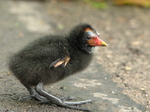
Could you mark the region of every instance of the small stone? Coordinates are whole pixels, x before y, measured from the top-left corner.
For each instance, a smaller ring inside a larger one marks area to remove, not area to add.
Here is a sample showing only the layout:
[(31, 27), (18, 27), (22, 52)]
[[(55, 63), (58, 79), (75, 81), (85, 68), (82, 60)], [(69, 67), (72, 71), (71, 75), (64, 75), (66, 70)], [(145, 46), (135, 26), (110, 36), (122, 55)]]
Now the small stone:
[(137, 46), (141, 44), (141, 41), (136, 41), (132, 42), (132, 45)]
[(112, 91), (113, 94), (116, 92)]
[(86, 90), (88, 88), (86, 87), (82, 87), (81, 90)]
[(83, 89), (87, 89), (87, 87), (83, 87)]
[(10, 75), (10, 72), (7, 72), (7, 75)]
[(111, 57), (112, 59), (112, 55), (106, 55), (106, 57), (110, 59)]
[(146, 89), (143, 88), (139, 88), (143, 91)]
[(133, 69), (130, 67), (125, 67), (125, 71), (126, 69), (127, 71)]
[(67, 88), (63, 86), (59, 88), (62, 89), (62, 90)]

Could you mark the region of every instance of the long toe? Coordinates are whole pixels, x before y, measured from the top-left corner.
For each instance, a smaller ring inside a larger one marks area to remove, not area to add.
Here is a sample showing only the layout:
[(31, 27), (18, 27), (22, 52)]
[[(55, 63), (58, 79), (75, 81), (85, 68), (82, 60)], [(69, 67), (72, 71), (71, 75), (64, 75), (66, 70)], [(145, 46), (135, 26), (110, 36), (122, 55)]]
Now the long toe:
[(83, 101), (79, 101), (75, 102), (64, 101), (65, 104), (70, 105), (80, 105), (88, 103), (92, 103), (92, 100), (87, 100)]
[(36, 95), (32, 95), (33, 98), (42, 102), (45, 102), (49, 101), (47, 98), (42, 96), (38, 94), (34, 94)]
[[(76, 106), (70, 106), (74, 104), (75, 105), (75, 102), (73, 102), (73, 104), (69, 105), (71, 104), (67, 104), (64, 102), (63, 102), (59, 103), (61, 102), (57, 103), (56, 102), (54, 103), (51, 101), (46, 101), (44, 102), (40, 102), (40, 104), (48, 104), (54, 106), (60, 106), (60, 107), (72, 109), (77, 110), (88, 112), (91, 112), (91, 110), (77, 107)], [(77, 106), (79, 103), (79, 102), (76, 102)], [(82, 103), (83, 105), (83, 100)], [(80, 102), (80, 103), (81, 103), (82, 102)], [(85, 103), (85, 102), (84, 101), (84, 103)], [(86, 103), (87, 103), (87, 102), (86, 101)], [(88, 101), (88, 103), (89, 103), (89, 102)]]
[(32, 94), (34, 95), (30, 95), (19, 98), (19, 101), (27, 100), (30, 99), (34, 99), (42, 102), (46, 102), (50, 101), (46, 98), (38, 94)]
[(21, 97), (20, 96), (19, 101), (27, 100), (28, 99), (32, 99), (34, 98), (30, 95), (27, 96)]
[(74, 100), (78, 99), (76, 97), (68, 96), (66, 97), (60, 97), (60, 99), (64, 101)]
[[(79, 108), (75, 106), (71, 106), (67, 104), (63, 103), (60, 104), (59, 102), (58, 106), (67, 108), (77, 110), (89, 112), (91, 112), (91, 110), (82, 108)], [(56, 103), (56, 105), (57, 105), (57, 104)]]

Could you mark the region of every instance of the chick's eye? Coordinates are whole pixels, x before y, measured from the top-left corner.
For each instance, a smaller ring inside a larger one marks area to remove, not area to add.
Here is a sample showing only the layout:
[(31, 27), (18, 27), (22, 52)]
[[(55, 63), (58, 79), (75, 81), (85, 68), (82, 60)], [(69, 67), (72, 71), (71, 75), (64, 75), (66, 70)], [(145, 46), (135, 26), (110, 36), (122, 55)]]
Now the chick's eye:
[(87, 39), (91, 39), (91, 36), (87, 36)]

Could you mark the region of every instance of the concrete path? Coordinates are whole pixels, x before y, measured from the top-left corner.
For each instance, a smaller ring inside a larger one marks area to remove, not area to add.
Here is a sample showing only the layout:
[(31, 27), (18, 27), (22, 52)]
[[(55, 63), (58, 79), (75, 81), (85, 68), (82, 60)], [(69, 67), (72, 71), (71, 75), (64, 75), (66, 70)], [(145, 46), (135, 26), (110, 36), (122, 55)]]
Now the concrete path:
[[(149, 9), (142, 9), (134, 7), (116, 7), (111, 5), (105, 10), (95, 9), (88, 5), (83, 3), (65, 2), (59, 2), (61, 3), (53, 2), (36, 2), (16, 1), (11, 0), (7, 1), (0, 1), (0, 49), (0, 112), (78, 112), (78, 111), (47, 105), (38, 105), (38, 101), (28, 100), (20, 102), (18, 98), (28, 94), (28, 92), (10, 72), (7, 67), (7, 63), (9, 56), (16, 52), (28, 43), (41, 36), (47, 33), (62, 33), (67, 32), (70, 28), (76, 24), (83, 22), (89, 23), (93, 25), (101, 34), (101, 38), (108, 43), (108, 48), (100, 48), (96, 49), (94, 58), (90, 66), (84, 71), (68, 78), (56, 84), (47, 86), (44, 88), (48, 91), (52, 91), (52, 95), (53, 94), (60, 96), (73, 96), (77, 98), (76, 100), (82, 100), (91, 99), (95, 101), (91, 104), (82, 105), (81, 108), (88, 108), (96, 112), (149, 112), (149, 105), (148, 103), (150, 94), (149, 93), (150, 89), (148, 84), (150, 77), (146, 74), (145, 84), (138, 82), (141, 79), (138, 76), (137, 82), (130, 78), (134, 72), (129, 72), (132, 68), (127, 60), (131, 61), (134, 57), (132, 57), (130, 53), (128, 55), (128, 45), (133, 42), (140, 45), (139, 38), (143, 39), (145, 46), (142, 50), (138, 47), (131, 46), (131, 50), (136, 53), (139, 52), (144, 52), (146, 57), (146, 61), (138, 61), (140, 66), (144, 62), (145, 69), (139, 70), (139, 75), (141, 71), (149, 73), (149, 55), (150, 55), (148, 47), (150, 48), (149, 42), (150, 42), (149, 36), (150, 26), (149, 28), (150, 22), (148, 18), (150, 18)], [(143, 94), (138, 85), (139, 94), (135, 94), (132, 90), (136, 89), (136, 86), (131, 86), (135, 84), (136, 85), (141, 84), (144, 89), (147, 92)], [(125, 89), (128, 92), (125, 95)], [(138, 36), (144, 36), (145, 37), (138, 37)], [(121, 74), (127, 74), (125, 76)], [(136, 35), (138, 39), (136, 40)], [(142, 94), (140, 98), (140, 94)]]

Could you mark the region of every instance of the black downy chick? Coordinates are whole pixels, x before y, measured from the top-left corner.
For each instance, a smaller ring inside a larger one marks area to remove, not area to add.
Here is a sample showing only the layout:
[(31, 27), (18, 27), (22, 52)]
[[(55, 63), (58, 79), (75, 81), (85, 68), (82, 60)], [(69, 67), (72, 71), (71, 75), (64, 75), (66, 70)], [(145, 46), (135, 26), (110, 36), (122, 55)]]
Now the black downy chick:
[(83, 109), (72, 106), (72, 105), (76, 105), (86, 103), (93, 102), (90, 100), (75, 102), (71, 102), (65, 101), (48, 93), (44, 90), (43, 89), (43, 85), (56, 83), (57, 82), (69, 76), (86, 68), (89, 64), (91, 60), (93, 55), (92, 51), (95, 46), (106, 46), (106, 43), (101, 40), (98, 33), (93, 29), (91, 25), (87, 24), (79, 24), (72, 29), (69, 34), (64, 36), (58, 35), (48, 35), (37, 40), (31, 43), (23, 49), (10, 58), (9, 67), (9, 68), (13, 73), (27, 89), (30, 93), (30, 97), (32, 97), (41, 101), (42, 102), (50, 102), (59, 106), (78, 110), (88, 111), (88, 109)]

